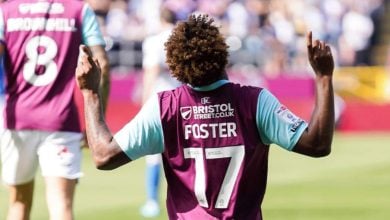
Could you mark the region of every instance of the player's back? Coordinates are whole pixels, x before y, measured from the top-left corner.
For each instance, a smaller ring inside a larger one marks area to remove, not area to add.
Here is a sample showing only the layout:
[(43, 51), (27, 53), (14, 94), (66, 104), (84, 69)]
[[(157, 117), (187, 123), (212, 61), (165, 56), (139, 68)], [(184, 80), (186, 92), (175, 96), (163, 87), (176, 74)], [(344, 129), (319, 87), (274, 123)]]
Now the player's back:
[(82, 19), (84, 7), (83, 1), (71, 0), (40, 1), (32, 0), (10, 0), (1, 5), (4, 29), (2, 39), (6, 48), (5, 61), (5, 66), (7, 77), (7, 85), (6, 90), (7, 94), (6, 119), (6, 127), (10, 129), (26, 129), (74, 131), (80, 131), (77, 110), (73, 100), (74, 82), (74, 72), (77, 64), (78, 48), (82, 41)]
[(163, 158), (165, 172), (168, 184), (167, 205), (170, 219), (261, 219), (260, 205), (265, 191), (267, 173), (268, 151), (269, 147), (261, 142), (256, 123), (257, 101), (261, 89), (253, 87), (242, 87), (238, 84), (228, 83), (212, 91), (196, 91), (185, 85), (175, 90), (160, 93), (161, 117), (164, 135), (164, 148)]

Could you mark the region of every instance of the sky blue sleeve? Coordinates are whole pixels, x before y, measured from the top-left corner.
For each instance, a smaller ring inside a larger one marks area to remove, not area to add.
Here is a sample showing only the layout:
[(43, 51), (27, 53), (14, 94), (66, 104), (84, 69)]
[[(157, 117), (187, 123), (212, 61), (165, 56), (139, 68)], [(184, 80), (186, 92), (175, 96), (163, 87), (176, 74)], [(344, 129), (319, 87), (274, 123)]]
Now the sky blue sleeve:
[(147, 101), (141, 109), (139, 113), (127, 124), (119, 131), (114, 135), (114, 138), (121, 148), (125, 153), (131, 160), (135, 160), (143, 156), (151, 154), (162, 153), (164, 149), (163, 140), (163, 135), (161, 122), (160, 115), (160, 108), (158, 102), (157, 94), (155, 94)]
[(3, 12), (2, 13), (2, 8), (0, 8), (0, 41), (4, 41), (5, 33), (5, 29), (4, 31), (5, 26)]
[(267, 90), (263, 89), (260, 93), (258, 98), (257, 115), (257, 124), (260, 136), (262, 140), (265, 144), (276, 144), (286, 149), (291, 151), (296, 144), (308, 125), (305, 121), (293, 114), (292, 112), (279, 102), (280, 101)]
[(101, 32), (100, 27), (95, 14), (91, 8), (86, 4), (85, 3), (83, 10), (82, 27), (83, 43), (88, 46), (105, 45), (105, 42)]

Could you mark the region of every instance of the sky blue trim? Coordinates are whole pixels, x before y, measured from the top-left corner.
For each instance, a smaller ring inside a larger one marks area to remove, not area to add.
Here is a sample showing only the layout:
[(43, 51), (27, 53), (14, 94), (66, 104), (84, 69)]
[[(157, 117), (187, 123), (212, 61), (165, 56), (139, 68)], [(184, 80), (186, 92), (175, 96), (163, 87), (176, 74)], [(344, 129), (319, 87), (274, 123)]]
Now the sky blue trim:
[[(260, 93), (258, 97), (258, 102), (257, 111), (256, 122), (258, 129), (259, 134), (264, 144), (270, 145), (271, 144), (275, 144), (287, 150), (291, 151), (294, 147), (300, 138), (302, 134), (306, 129), (308, 125), (307, 123), (298, 117), (296, 117), (298, 122), (292, 122), (288, 120), (284, 119), (283, 114), (278, 114), (277, 111), (282, 105), (276, 97), (266, 89), (263, 89)], [(286, 109), (289, 113), (294, 114), (287, 109)]]
[(227, 80), (223, 79), (225, 80), (219, 80), (209, 85), (200, 87), (192, 87), (191, 85), (187, 85), (189, 86), (195, 90), (198, 91), (209, 91), (214, 90), (227, 83), (229, 83), (229, 80)]
[(101, 45), (105, 46), (105, 42), (103, 36), (101, 32), (100, 27), (95, 14), (91, 8), (86, 4), (85, 4), (83, 9), (82, 24), (82, 35), (83, 43), (88, 46), (92, 46)]
[(4, 41), (5, 33), (5, 29), (4, 31), (5, 25), (4, 18), (2, 8), (0, 8), (0, 40), (3, 41)]

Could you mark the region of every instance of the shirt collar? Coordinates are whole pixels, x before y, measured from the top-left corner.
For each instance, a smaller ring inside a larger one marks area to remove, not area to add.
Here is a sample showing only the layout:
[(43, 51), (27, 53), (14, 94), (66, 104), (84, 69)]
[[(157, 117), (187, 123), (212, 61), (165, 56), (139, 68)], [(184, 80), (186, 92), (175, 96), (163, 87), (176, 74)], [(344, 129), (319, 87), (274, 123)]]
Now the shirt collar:
[(219, 80), (211, 84), (205, 86), (195, 87), (192, 86), (188, 84), (188, 86), (189, 86), (195, 90), (198, 91), (209, 91), (214, 90), (230, 82), (228, 81), (230, 80), (222, 79), (224, 80)]

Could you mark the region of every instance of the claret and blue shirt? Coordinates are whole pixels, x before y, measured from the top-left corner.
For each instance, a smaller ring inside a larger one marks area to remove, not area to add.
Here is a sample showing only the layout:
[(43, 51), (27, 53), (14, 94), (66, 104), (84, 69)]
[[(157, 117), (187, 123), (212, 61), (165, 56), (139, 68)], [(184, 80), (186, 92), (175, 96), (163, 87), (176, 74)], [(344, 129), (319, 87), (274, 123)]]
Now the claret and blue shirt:
[[(268, 145), (274, 143), (288, 150), (292, 150), (307, 126), (306, 122), (296, 116), (278, 101), (277, 98), (266, 89), (262, 89), (257, 99), (256, 125), (263, 142)], [(164, 151), (163, 132), (160, 116), (160, 109), (157, 94), (149, 99), (135, 118), (126, 125), (115, 136), (116, 140), (124, 151), (133, 161), (147, 154), (161, 153)], [(228, 80), (220, 80), (208, 86), (199, 87), (192, 88), (197, 91), (211, 91), (228, 83)]]
[[(220, 80), (210, 85), (202, 87), (194, 87), (183, 85), (175, 89), (161, 92), (150, 98), (137, 115), (114, 136), (120, 147), (132, 161), (146, 155), (161, 153), (168, 187), (167, 192), (167, 210), (169, 219), (262, 219), (261, 206), (266, 187), (267, 177), (269, 145), (276, 144), (288, 150), (292, 150), (307, 127), (307, 123), (295, 115), (283, 105), (266, 89), (236, 84), (226, 80)], [(81, 1), (67, 1), (63, 0), (48, 8), (45, 1), (28, 1), (21, 7), (14, 5), (12, 0), (0, 6), (0, 39), (9, 52), (5, 55), (4, 63), (7, 76), (6, 92), (5, 125), (6, 129), (32, 129), (52, 131), (69, 131), (80, 132), (77, 109), (73, 99), (73, 94), (75, 87), (74, 76), (78, 55), (78, 48), (81, 43), (89, 45), (105, 45), (101, 35), (96, 36), (93, 32), (99, 32), (93, 12)], [(1, 10), (5, 4), (15, 10)], [(38, 54), (45, 60), (37, 59)], [(45, 30), (45, 35), (39, 34)]]
[(226, 80), (220, 80), (210, 85), (202, 87), (192, 87), (188, 85), (183, 85), (173, 90), (161, 92), (151, 97), (136, 116), (118, 132), (114, 136), (115, 140), (130, 159), (134, 160), (149, 154), (162, 153), (165, 175), (168, 183), (167, 198), (167, 207), (169, 219), (262, 219), (260, 206), (265, 192), (267, 175), (269, 144), (276, 144), (291, 151), (307, 127), (307, 123), (295, 115), (283, 105), (266, 89), (236, 84)]
[(73, 97), (76, 84), (74, 79), (80, 44), (84, 44), (88, 46), (105, 45), (95, 14), (89, 6), (83, 1), (58, 0), (54, 2), (25, 0), (23, 1), (6, 1), (0, 5), (0, 42), (5, 46), (4, 61), (4, 67), (6, 78), (6, 85), (5, 92), (6, 104), (4, 112), (5, 128), (15, 130), (30, 130), (81, 132), (77, 107)]

